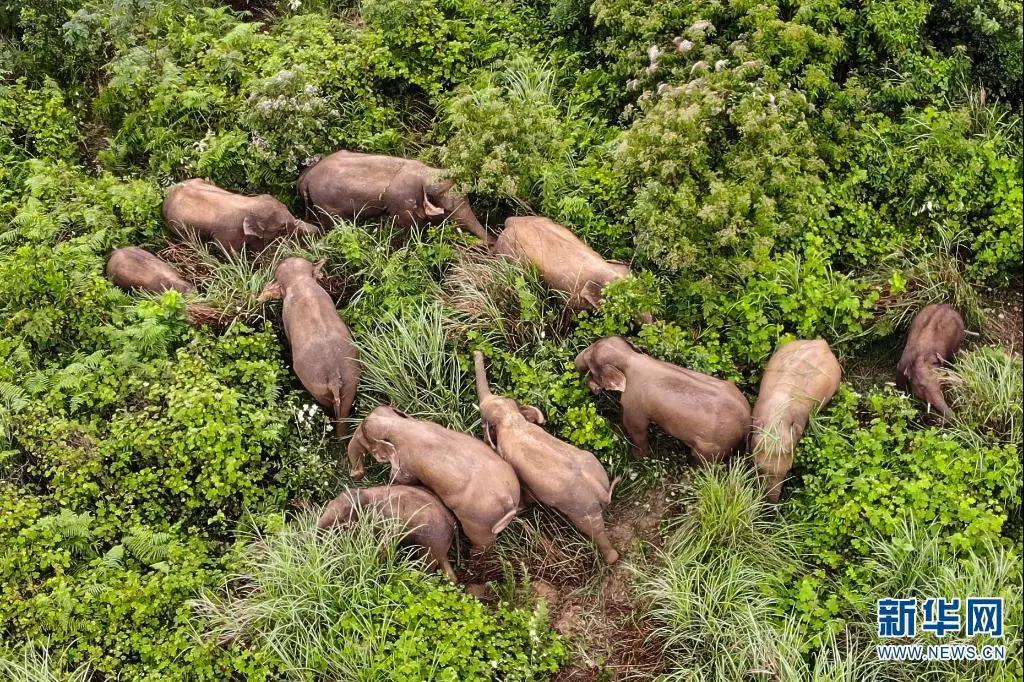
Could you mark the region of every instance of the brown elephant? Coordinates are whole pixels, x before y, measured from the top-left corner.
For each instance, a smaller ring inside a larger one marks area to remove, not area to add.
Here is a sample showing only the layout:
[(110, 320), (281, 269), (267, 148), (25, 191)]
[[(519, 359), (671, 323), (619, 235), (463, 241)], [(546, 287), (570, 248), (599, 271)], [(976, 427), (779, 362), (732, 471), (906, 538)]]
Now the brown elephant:
[(261, 301), (283, 298), (283, 319), (285, 332), (291, 348), (293, 370), (303, 385), (319, 403), (332, 413), (338, 439), (343, 438), (347, 432), (347, 422), (356, 394), (360, 371), (358, 350), (347, 326), (340, 317), (330, 296), (317, 282), (321, 264), (314, 265), (304, 258), (293, 257), (284, 260), (276, 267), (275, 280), (266, 287), (259, 297)]
[(172, 266), (151, 253), (139, 247), (125, 247), (114, 250), (109, 257), (106, 266), (106, 276), (116, 285), (125, 289), (133, 289), (158, 293), (174, 290), (184, 294), (196, 293), (196, 287), (181, 277), (180, 273)]
[(488, 385), (483, 355), (478, 350), (474, 355), (479, 405), (487, 441), (515, 471), (521, 483), (523, 499), (532, 498), (563, 513), (578, 528), (596, 543), (606, 563), (614, 563), (619, 558), (605, 530), (603, 512), (610, 502), (613, 487), (603, 467), (594, 455), (553, 437), (537, 424), (544, 424), (543, 414), (535, 406), (521, 405), (511, 399), (494, 395)]
[(782, 485), (792, 467), (795, 449), (804, 432), (811, 412), (822, 408), (832, 399), (839, 387), (842, 375), (842, 367), (824, 339), (790, 341), (781, 345), (772, 356), (764, 370), (758, 398), (753, 409), (753, 423), (751, 435), (751, 446), (757, 470), (767, 479), (769, 501), (777, 502), (780, 496)]
[[(324, 215), (344, 218), (393, 216), (403, 228), (429, 224), (439, 224), (446, 220), (489, 243), (493, 240), (475, 216), (467, 197), (453, 190), (453, 182), (444, 178), (444, 171), (414, 160), (382, 155), (365, 154), (342, 150), (328, 156), (304, 171), (298, 182), (298, 191), (305, 201), (308, 210), (317, 214), (322, 219)], [(321, 220), (325, 228), (330, 225)]]
[(933, 407), (943, 419), (951, 418), (952, 412), (945, 400), (936, 370), (953, 358), (962, 345), (966, 333), (963, 318), (953, 307), (947, 304), (925, 306), (916, 316), (911, 323), (904, 350), (897, 366), (898, 384), (903, 389), (909, 388), (916, 397)]
[(455, 518), (436, 496), (424, 488), (415, 486), (392, 485), (363, 488), (351, 488), (344, 491), (328, 504), (318, 521), (318, 527), (322, 529), (354, 521), (364, 509), (371, 508), (377, 510), (386, 517), (400, 521), (407, 534), (405, 541), (426, 549), (429, 569), (440, 568), (451, 580), (456, 581), (456, 576), (447, 556), (457, 529)]
[(283, 203), (270, 195), (247, 196), (229, 192), (205, 180), (191, 179), (172, 186), (167, 191), (163, 205), (164, 220), (178, 236), (185, 237), (194, 233), (200, 240), (216, 242), (227, 251), (236, 252), (245, 247), (250, 250), (262, 250), (275, 239), (290, 235), (310, 236), (320, 233), (319, 228), (294, 217)]
[(466, 535), (478, 551), (492, 547), (497, 536), (515, 517), (520, 500), (520, 486), (514, 470), (483, 442), (471, 436), (450, 430), (431, 422), (413, 419), (388, 406), (379, 406), (373, 410), (356, 430), (349, 444), (348, 451), (353, 478), (360, 479), (363, 475), (363, 456), (369, 452), (377, 461), (390, 463), (392, 482), (402, 484), (420, 483), (437, 495), (459, 520)]
[(645, 456), (649, 450), (648, 429), (651, 423), (657, 424), (670, 435), (688, 445), (696, 457), (705, 462), (719, 462), (743, 445), (750, 428), (751, 412), (748, 401), (734, 384), (650, 357), (622, 337), (607, 337), (597, 341), (578, 355), (575, 361), (576, 368), (587, 376), (588, 387), (595, 393), (605, 390), (621, 391), (622, 418), (625, 431), (633, 443), (634, 456)]
[[(629, 264), (606, 260), (567, 228), (545, 217), (508, 217), (503, 231), (498, 237), (493, 248), (494, 253), (533, 264), (550, 287), (567, 295), (567, 303), (572, 310), (595, 309), (601, 305), (603, 288), (613, 281), (631, 275)], [(650, 315), (646, 313), (639, 317), (649, 323)]]

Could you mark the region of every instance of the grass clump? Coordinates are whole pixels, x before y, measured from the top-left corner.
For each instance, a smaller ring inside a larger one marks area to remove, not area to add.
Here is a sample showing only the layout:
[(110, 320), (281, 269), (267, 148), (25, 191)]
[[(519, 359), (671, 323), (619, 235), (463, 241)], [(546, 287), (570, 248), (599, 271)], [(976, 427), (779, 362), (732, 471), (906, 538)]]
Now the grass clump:
[(344, 528), (319, 531), (314, 515), (304, 515), (276, 532), (254, 534), (241, 556), (237, 570), (223, 594), (207, 594), (194, 604), (206, 624), (206, 636), (217, 641), (244, 644), (270, 655), (289, 680), (323, 679), (356, 681), (497, 679), (530, 681), (544, 679), (559, 669), (566, 657), (564, 644), (547, 626), (547, 613), (542, 605), (530, 611), (500, 607), (493, 612), (440, 577), (422, 573), (421, 566), (398, 549), (404, 531), (393, 521), (365, 509), (359, 520)]
[[(427, 303), (391, 315), (381, 320), (358, 338), (362, 361), (361, 390), (378, 396), (413, 417), (437, 422), (447, 427), (466, 432), (476, 429), (479, 418), (473, 399), (473, 386), (467, 372), (450, 351), (446, 335), (446, 315), (439, 303)], [(363, 404), (373, 406), (369, 401)]]
[(706, 680), (739, 679), (780, 670), (790, 652), (782, 650), (780, 629), (781, 609), (775, 596), (785, 587), (780, 583), (793, 571), (798, 549), (788, 528), (770, 519), (770, 506), (763, 499), (763, 491), (754, 474), (745, 468), (705, 468), (696, 472), (686, 500), (688, 508), (654, 564), (639, 567), (638, 588), (657, 627), (656, 634), (662, 640), (673, 669), (668, 680)]

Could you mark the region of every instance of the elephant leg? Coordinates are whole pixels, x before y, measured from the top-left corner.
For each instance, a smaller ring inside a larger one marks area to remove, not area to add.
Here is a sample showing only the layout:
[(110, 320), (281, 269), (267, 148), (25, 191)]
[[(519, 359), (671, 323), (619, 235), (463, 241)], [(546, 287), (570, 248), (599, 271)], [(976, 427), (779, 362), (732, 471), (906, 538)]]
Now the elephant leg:
[(462, 527), (464, 532), (469, 539), (473, 547), (474, 552), (480, 553), (488, 550), (494, 546), (496, 540), (496, 536), (487, 525), (483, 523), (462, 521)]
[(434, 570), (440, 568), (447, 577), (453, 582), (457, 582), (457, 577), (447, 557), (448, 551), (450, 544), (441, 543), (437, 542), (426, 546), (426, 550), (428, 561), (428, 567)]
[(595, 542), (605, 562), (609, 564), (615, 563), (619, 557), (619, 553), (613, 546), (607, 534), (603, 518), (600, 514), (594, 515), (589, 515), (577, 517), (571, 519), (576, 527)]
[(644, 458), (649, 453), (649, 431), (650, 422), (646, 414), (637, 409), (632, 407), (624, 401), (622, 423), (627, 435), (632, 443), (632, 453), (635, 458)]

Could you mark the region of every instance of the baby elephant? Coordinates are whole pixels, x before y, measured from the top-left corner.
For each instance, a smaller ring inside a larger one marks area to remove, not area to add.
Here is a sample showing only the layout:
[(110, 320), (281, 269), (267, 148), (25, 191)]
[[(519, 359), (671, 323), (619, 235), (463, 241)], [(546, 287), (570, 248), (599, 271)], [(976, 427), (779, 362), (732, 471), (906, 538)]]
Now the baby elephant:
[(370, 452), (378, 462), (390, 462), (392, 482), (402, 484), (421, 483), (437, 495), (459, 520), (468, 538), (478, 551), (492, 547), (497, 536), (515, 517), (520, 499), (520, 488), (514, 470), (491, 449), (477, 439), (430, 422), (412, 419), (390, 407), (380, 406), (373, 410), (356, 430), (349, 444), (348, 451), (353, 478), (360, 479), (363, 475), (363, 456)]
[(276, 269), (275, 280), (266, 287), (259, 297), (260, 302), (283, 297), (283, 320), (285, 332), (290, 344), (293, 370), (304, 386), (316, 400), (333, 414), (337, 438), (343, 438), (347, 432), (346, 420), (350, 414), (355, 397), (359, 378), (359, 354), (348, 328), (339, 316), (332, 298), (316, 281), (319, 275), (320, 264), (314, 265), (304, 258), (292, 257), (281, 262)]
[(604, 469), (594, 455), (556, 438), (537, 425), (544, 423), (544, 418), (538, 407), (521, 406), (512, 399), (493, 395), (489, 389), (482, 353), (477, 350), (474, 354), (480, 410), (487, 440), (514, 469), (523, 487), (523, 498), (531, 497), (562, 512), (586, 535), (594, 540), (607, 563), (614, 563), (619, 558), (607, 535), (602, 515), (611, 498), (612, 486)]
[(569, 295), (568, 304), (573, 310), (596, 309), (601, 305), (603, 288), (612, 281), (629, 276), (631, 271), (628, 264), (606, 260), (565, 227), (545, 217), (532, 216), (528, 217), (510, 217), (505, 222), (505, 228), (496, 241), (493, 249), (495, 253), (534, 264), (549, 287)]
[(952, 413), (944, 398), (936, 370), (951, 359), (959, 350), (965, 338), (965, 326), (962, 316), (949, 304), (925, 306), (915, 317), (910, 327), (904, 350), (897, 367), (899, 385), (905, 389), (908, 385), (914, 395), (934, 408), (946, 420)]
[(227, 251), (236, 252), (245, 247), (250, 250), (261, 250), (277, 238), (295, 234), (308, 236), (318, 234), (319, 228), (294, 217), (284, 205), (271, 195), (246, 196), (232, 193), (202, 179), (191, 179), (169, 187), (163, 205), (163, 215), (170, 229), (183, 238), (193, 232), (200, 240), (217, 242)]
[(134, 289), (158, 293), (174, 290), (184, 294), (196, 293), (196, 287), (182, 278), (178, 271), (172, 266), (146, 250), (136, 247), (124, 247), (113, 251), (107, 261), (106, 270), (107, 277), (116, 285), (125, 289)]
[(586, 374), (589, 388), (595, 393), (605, 390), (621, 391), (622, 421), (627, 434), (634, 444), (634, 456), (645, 456), (649, 450), (648, 427), (652, 422), (691, 448), (694, 455), (704, 462), (720, 462), (744, 443), (749, 430), (751, 413), (748, 401), (734, 384), (652, 358), (621, 337), (607, 337), (597, 341), (577, 356), (575, 363), (577, 369)]
[(437, 497), (424, 488), (413, 486), (394, 485), (365, 488), (352, 488), (344, 491), (328, 504), (317, 525), (322, 529), (354, 521), (364, 508), (374, 508), (386, 517), (400, 521), (407, 532), (405, 541), (426, 549), (430, 569), (440, 568), (454, 582), (457, 576), (447, 558), (456, 530), (455, 518)]
[(811, 412), (826, 406), (838, 389), (842, 374), (841, 366), (825, 340), (793, 340), (779, 347), (768, 362), (761, 382), (759, 396), (753, 410), (753, 424), (751, 444), (757, 470), (767, 479), (769, 501), (778, 502), (782, 485), (792, 467), (795, 448), (804, 433)]
[(298, 191), (305, 201), (308, 209), (343, 218), (392, 216), (404, 228), (428, 224), (438, 224), (449, 219), (458, 227), (469, 231), (488, 243), (492, 240), (476, 217), (466, 197), (452, 190), (454, 182), (443, 179), (443, 171), (414, 160), (388, 156), (358, 153), (343, 150), (330, 155), (304, 171), (298, 182)]

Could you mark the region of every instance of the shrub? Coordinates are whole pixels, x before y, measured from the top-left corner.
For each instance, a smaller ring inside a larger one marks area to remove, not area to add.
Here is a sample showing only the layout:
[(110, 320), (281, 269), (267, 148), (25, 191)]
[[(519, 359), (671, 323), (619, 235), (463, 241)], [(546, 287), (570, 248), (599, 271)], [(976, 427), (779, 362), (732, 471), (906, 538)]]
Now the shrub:
[(855, 562), (871, 552), (870, 537), (892, 537), (903, 514), (909, 514), (916, 522), (933, 524), (951, 549), (966, 550), (999, 540), (1009, 510), (1020, 504), (1020, 460), (1016, 446), (991, 444), (967, 445), (940, 428), (920, 426), (921, 416), (909, 397), (886, 390), (862, 396), (843, 386), (826, 411), (820, 414), (801, 442), (796, 460), (803, 481), (788, 512), (793, 519), (813, 526), (807, 545), (827, 566), (856, 574)]

